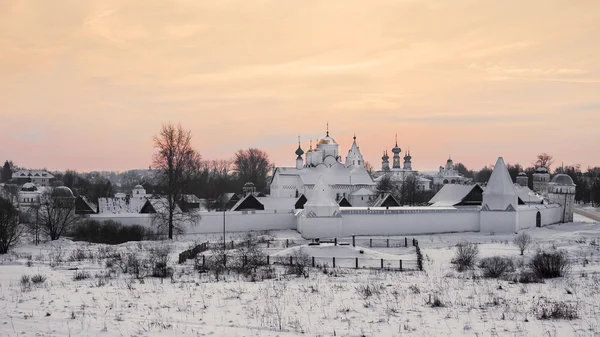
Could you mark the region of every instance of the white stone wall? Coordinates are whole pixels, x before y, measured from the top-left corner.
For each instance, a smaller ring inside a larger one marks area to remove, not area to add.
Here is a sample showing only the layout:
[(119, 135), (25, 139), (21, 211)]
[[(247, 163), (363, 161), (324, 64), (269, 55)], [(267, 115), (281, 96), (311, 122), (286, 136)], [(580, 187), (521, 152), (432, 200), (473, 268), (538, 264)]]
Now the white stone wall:
[(561, 221), (562, 217), (563, 208), (561, 206), (554, 204), (550, 205), (534, 205), (526, 207), (520, 207), (519, 209), (518, 230), (533, 228), (537, 227), (536, 226), (536, 215), (539, 210), (541, 217), (541, 226), (545, 226), (557, 223)]
[(485, 233), (513, 233), (517, 232), (518, 224), (519, 220), (519, 213), (515, 211), (481, 211), (480, 214), (480, 232)]
[(389, 210), (391, 211), (364, 211), (354, 212), (342, 211), (343, 226), (342, 227), (342, 236), (360, 235), (404, 235), (452, 232), (458, 232), (479, 231), (479, 212), (472, 210), (467, 211), (457, 210), (448, 211), (418, 210), (402, 213)]
[(300, 215), (297, 219), (297, 226), (298, 230), (304, 238), (310, 239), (319, 238), (333, 238), (342, 236), (343, 219), (340, 217), (330, 217), (308, 218)]

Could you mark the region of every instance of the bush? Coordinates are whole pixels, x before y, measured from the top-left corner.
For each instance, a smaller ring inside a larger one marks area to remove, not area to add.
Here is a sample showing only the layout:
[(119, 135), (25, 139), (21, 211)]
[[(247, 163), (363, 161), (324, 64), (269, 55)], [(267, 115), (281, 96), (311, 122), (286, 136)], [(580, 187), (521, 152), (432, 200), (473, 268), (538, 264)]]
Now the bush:
[(76, 282), (77, 281), (88, 279), (91, 277), (89, 273), (85, 271), (76, 271), (73, 278)]
[(40, 285), (44, 283), (46, 281), (47, 277), (41, 274), (37, 274), (31, 277), (31, 282), (36, 285)]
[(86, 220), (76, 225), (70, 233), (74, 241), (84, 241), (96, 243), (115, 244), (119, 244), (131, 241), (141, 241), (146, 239), (151, 233), (145, 228), (139, 225), (124, 226), (117, 222), (109, 220), (102, 222), (94, 220)]
[(561, 251), (538, 251), (530, 261), (529, 266), (533, 273), (540, 278), (553, 278), (565, 276), (571, 267), (565, 252)]
[(293, 253), (292, 258), (292, 264), (286, 265), (287, 269), (287, 273), (292, 275), (308, 277), (309, 276), (307, 267), (311, 264), (311, 258), (303, 249), (298, 249)]
[(549, 301), (539, 301), (536, 307), (537, 314), (537, 318), (542, 320), (553, 319), (560, 319), (571, 320), (579, 318), (578, 310), (576, 305), (560, 301)]
[(475, 266), (478, 254), (479, 254), (479, 249), (477, 244), (468, 242), (461, 242), (456, 245), (456, 249), (455, 256), (451, 263), (457, 264), (457, 270), (460, 272), (471, 269)]
[(155, 277), (164, 278), (172, 276), (174, 270), (168, 266), (168, 256), (172, 249), (168, 246), (165, 245), (149, 249), (150, 264), (152, 268), (152, 276)]
[(513, 262), (510, 258), (497, 256), (492, 257), (484, 258), (480, 260), (479, 266), (483, 271), (484, 277), (491, 278), (498, 278), (502, 276), (506, 273), (514, 271), (514, 266)]

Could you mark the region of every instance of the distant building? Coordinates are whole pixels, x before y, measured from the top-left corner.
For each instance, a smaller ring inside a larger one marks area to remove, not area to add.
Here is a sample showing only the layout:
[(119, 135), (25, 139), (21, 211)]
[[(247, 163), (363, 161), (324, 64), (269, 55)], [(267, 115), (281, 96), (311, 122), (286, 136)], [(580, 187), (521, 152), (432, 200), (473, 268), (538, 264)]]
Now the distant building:
[(440, 165), (439, 172), (431, 177), (434, 186), (442, 186), (448, 184), (467, 184), (472, 182), (472, 178), (467, 178), (460, 174), (455, 168), (452, 159), (449, 157), (444, 167)]
[(43, 186), (50, 186), (51, 180), (54, 179), (54, 176), (46, 171), (40, 170), (21, 170), (13, 173), (12, 178), (19, 184), (32, 183), (36, 185)]

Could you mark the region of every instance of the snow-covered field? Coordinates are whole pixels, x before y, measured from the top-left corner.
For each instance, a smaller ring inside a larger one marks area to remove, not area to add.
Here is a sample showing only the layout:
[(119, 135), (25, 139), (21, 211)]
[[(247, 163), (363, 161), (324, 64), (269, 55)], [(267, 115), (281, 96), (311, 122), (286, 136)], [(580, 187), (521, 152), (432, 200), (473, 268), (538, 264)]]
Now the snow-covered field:
[[(275, 278), (254, 282), (233, 274), (226, 276), (225, 281), (215, 282), (212, 276), (195, 272), (191, 262), (176, 266), (177, 254), (191, 246), (193, 241), (127, 243), (116, 247), (118, 251), (144, 255), (153, 247), (167, 245), (171, 246), (170, 263), (175, 270), (173, 277), (162, 279), (150, 277), (138, 280), (126, 273), (106, 278), (106, 256), (112, 253), (103, 245), (75, 242), (65, 239), (36, 246), (30, 245), (18, 247), (15, 253), (0, 257), (0, 336), (358, 336), (445, 335), (514, 336), (599, 336), (600, 331), (600, 225), (576, 214), (576, 223), (549, 226), (528, 231), (536, 243), (521, 257), (512, 242), (513, 235), (486, 235), (471, 233), (417, 236), (424, 258), (424, 272), (408, 271), (403, 272), (344, 268), (309, 269), (309, 277), (288, 276), (283, 267), (275, 267)], [(450, 262), (454, 255), (455, 244), (464, 240), (479, 243), (481, 257), (499, 255), (511, 257), (518, 261), (532, 256), (537, 248), (555, 247), (567, 251), (574, 264), (567, 277), (526, 284), (478, 277), (479, 270), (458, 273)], [(359, 257), (366, 254), (374, 258), (410, 258), (407, 248), (364, 248), (362, 254), (352, 247), (305, 247), (310, 255)], [(536, 313), (539, 307), (554, 300), (575, 304), (579, 318), (574, 320), (539, 320)], [(280, 241), (305, 242), (293, 230), (271, 233)], [(46, 280), (36, 285), (21, 281), (23, 274), (31, 277), (37, 274), (45, 276)], [(297, 249), (274, 248), (269, 251), (273, 255), (285, 255)], [(82, 250), (90, 254), (70, 262), (69, 256)], [(84, 270), (91, 278), (75, 281), (73, 276)], [(198, 242), (220, 238), (216, 235), (192, 238)], [(436, 298), (440, 307), (431, 304)]]

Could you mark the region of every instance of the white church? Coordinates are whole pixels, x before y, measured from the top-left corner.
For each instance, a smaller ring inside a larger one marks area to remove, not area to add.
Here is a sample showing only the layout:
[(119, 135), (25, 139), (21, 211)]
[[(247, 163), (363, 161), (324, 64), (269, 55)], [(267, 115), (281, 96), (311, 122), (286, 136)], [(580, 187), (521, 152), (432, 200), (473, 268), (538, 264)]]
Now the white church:
[(329, 184), (328, 194), (334, 200), (339, 201), (345, 197), (351, 205), (367, 205), (376, 195), (376, 184), (365, 167), (364, 159), (356, 142), (356, 135), (354, 141), (343, 163), (339, 152), (339, 144), (331, 137), (328, 130), (326, 136), (318, 140), (313, 150), (312, 141), (309, 150), (305, 153), (302, 149), (299, 142), (296, 152), (296, 167), (279, 167), (275, 169), (270, 186), (270, 196), (277, 198), (297, 198), (301, 195), (308, 195), (314, 188), (321, 176)]

